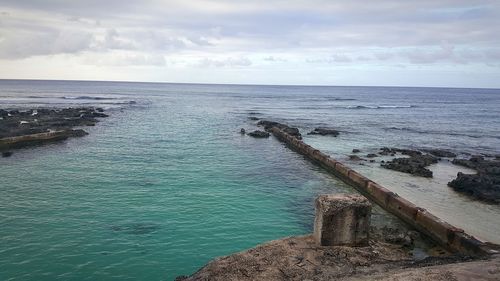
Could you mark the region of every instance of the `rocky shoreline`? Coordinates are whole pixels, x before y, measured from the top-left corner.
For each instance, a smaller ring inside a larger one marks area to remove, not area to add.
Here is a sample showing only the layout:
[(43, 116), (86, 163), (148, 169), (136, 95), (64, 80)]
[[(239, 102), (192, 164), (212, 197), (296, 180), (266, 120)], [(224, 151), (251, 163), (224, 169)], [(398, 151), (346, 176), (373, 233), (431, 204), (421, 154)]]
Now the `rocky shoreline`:
[[(445, 277), (449, 266), (455, 264), (468, 264), (478, 260), (467, 256), (454, 255), (444, 252), (418, 260), (411, 255), (412, 241), (408, 236), (414, 235), (395, 229), (381, 229), (371, 228), (369, 245), (364, 247), (329, 246), (318, 246), (311, 235), (284, 238), (268, 242), (246, 251), (215, 259), (190, 276), (178, 276), (175, 281), (214, 280), (354, 280), (360, 278), (366, 278), (375, 274), (383, 276), (401, 272), (408, 273), (431, 267), (436, 267), (436, 274)], [(500, 277), (500, 270), (490, 274), (492, 278)], [(491, 259), (479, 260), (479, 264), (486, 263)], [(488, 271), (481, 273), (488, 276)]]
[(77, 127), (90, 126), (94, 126), (102, 118), (108, 117), (102, 108), (86, 107), (79, 107), (77, 108), (51, 109), (47, 108), (40, 108), (24, 110), (8, 110), (0, 109), (0, 151), (3, 157), (9, 157), (13, 154), (12, 150), (37, 145), (64, 140), (73, 137), (82, 137), (89, 133)]
[[(445, 159), (450, 161), (454, 164), (476, 170), (477, 174), (470, 174), (458, 173), (457, 178), (449, 182), (448, 186), (461, 193), (473, 199), (482, 201), (486, 203), (500, 204), (500, 155), (494, 156), (471, 156), (467, 159), (461, 158), (454, 152), (444, 149), (413, 149), (382, 147), (378, 151), (369, 153), (365, 155), (366, 159), (358, 155), (361, 151), (356, 148), (352, 149), (354, 154), (348, 156), (350, 161), (368, 161), (374, 163), (376, 158), (382, 156), (390, 156), (394, 158), (387, 160), (380, 160), (381, 167), (417, 176), (429, 178), (433, 178), (433, 172), (427, 167)], [(300, 140), (302, 139), (302, 135), (297, 127), (292, 127), (286, 124), (274, 121), (260, 119), (256, 117), (252, 116), (252, 121), (258, 121), (256, 125), (264, 128), (265, 132), (257, 130), (248, 134), (249, 135), (258, 138), (267, 138), (271, 128), (276, 127), (293, 136)], [(338, 137), (339, 131), (330, 128), (318, 127), (308, 133), (308, 135), (327, 136)]]

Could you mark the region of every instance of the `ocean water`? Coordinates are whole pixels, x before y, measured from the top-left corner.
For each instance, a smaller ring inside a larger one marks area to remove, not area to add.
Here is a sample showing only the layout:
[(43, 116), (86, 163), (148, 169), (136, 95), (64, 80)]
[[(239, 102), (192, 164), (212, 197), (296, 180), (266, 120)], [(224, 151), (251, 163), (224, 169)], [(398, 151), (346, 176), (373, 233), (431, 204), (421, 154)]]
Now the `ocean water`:
[[(316, 126), (330, 126), (342, 131), (338, 138), (305, 136), (305, 141), (321, 148), (342, 159), (354, 148), (370, 151), (381, 146), (446, 148), (463, 153), (500, 154), (500, 90), (489, 89), (257, 86), (135, 83), (0, 80), (0, 108), (62, 107), (88, 105), (105, 107), (110, 116), (94, 127), (86, 127), (90, 135), (56, 144), (16, 151), (12, 157), (0, 159), (0, 280), (171, 280), (178, 275), (192, 273), (213, 258), (243, 250), (269, 240), (312, 232), (314, 196), (323, 193), (351, 193), (355, 191), (273, 139), (256, 139), (240, 135), (240, 127), (249, 130), (256, 128), (251, 116), (280, 120), (299, 127), (304, 134)], [(495, 239), (500, 235), (495, 230), (500, 223), (498, 207), (475, 202), (462, 197), (448, 204), (442, 202), (446, 196), (436, 196), (432, 191), (402, 187), (408, 200), (425, 201), (430, 206), (455, 205), (439, 214), (444, 216), (463, 211), (483, 218), (494, 227), (478, 227)], [(376, 209), (374, 224), (396, 223), (392, 217)], [(453, 191), (443, 186), (438, 193), (450, 197)], [(384, 170), (373, 174), (384, 180)], [(378, 170), (360, 166), (368, 172)], [(484, 219), (471, 223), (485, 224)]]

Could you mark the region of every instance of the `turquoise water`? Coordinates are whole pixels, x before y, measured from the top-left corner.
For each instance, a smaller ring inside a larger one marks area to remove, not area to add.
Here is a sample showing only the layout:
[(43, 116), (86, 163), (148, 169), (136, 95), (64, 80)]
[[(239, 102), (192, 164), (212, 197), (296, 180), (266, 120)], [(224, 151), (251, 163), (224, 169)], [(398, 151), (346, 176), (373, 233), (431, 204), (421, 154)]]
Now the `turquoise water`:
[[(470, 90), (457, 90), (458, 106), (461, 98), (468, 99), (467, 116), (431, 103), (433, 94), (421, 90), (384, 88), (287, 87), (110, 83), (90, 82), (0, 81), (1, 108), (44, 106), (65, 106), (86, 104), (106, 107), (111, 117), (88, 129), (90, 136), (42, 147), (17, 151), (11, 158), (0, 158), (0, 280), (171, 280), (178, 275), (192, 273), (212, 258), (243, 250), (265, 241), (310, 232), (313, 218), (313, 200), (318, 193), (355, 192), (273, 139), (255, 139), (238, 134), (241, 127), (251, 129), (255, 126), (248, 116), (258, 116), (282, 119), (305, 130), (321, 124), (333, 124), (343, 130), (358, 148), (376, 146), (388, 140), (393, 144), (408, 146), (419, 144), (426, 146), (450, 144), (456, 149), (495, 153), (499, 147), (498, 108), (499, 96), (497, 90), (479, 90), (478, 101), (470, 101)], [(411, 118), (415, 116), (425, 116), (424, 111), (439, 114), (432, 125), (424, 126), (428, 119)], [(453, 90), (438, 90), (444, 103), (449, 105)], [(461, 128), (453, 129), (443, 125), (461, 122)], [(374, 220), (382, 222), (390, 218), (382, 214)], [(404, 130), (403, 126), (413, 126), (414, 130)], [(390, 105), (376, 108), (372, 105)]]
[(16, 152), (12, 158), (1, 160), (0, 227), (0, 280), (171, 280), (178, 275), (191, 273), (214, 257), (246, 249), (264, 241), (291, 235), (307, 233), (312, 222), (312, 200), (317, 193), (335, 191), (350, 192), (351, 190), (313, 166), (272, 139), (259, 140), (239, 135), (234, 124), (242, 121), (240, 117), (228, 114), (229, 106), (199, 106), (198, 98), (186, 97), (166, 98), (156, 97), (146, 106), (111, 112), (112, 116), (91, 129), (88, 137), (68, 141), (64, 143)]

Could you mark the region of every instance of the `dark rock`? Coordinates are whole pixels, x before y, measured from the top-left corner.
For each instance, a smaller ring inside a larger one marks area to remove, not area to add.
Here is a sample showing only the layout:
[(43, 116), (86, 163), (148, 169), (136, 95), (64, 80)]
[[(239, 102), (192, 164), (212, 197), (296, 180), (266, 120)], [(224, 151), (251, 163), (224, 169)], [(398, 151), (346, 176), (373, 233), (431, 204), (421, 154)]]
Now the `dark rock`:
[(50, 130), (66, 130), (78, 126), (93, 126), (98, 121), (97, 118), (101, 118), (108, 117), (108, 115), (102, 112), (102, 108), (95, 109), (91, 107), (80, 107), (76, 108), (54, 109), (46, 109), (42, 108), (25, 111), (12, 110), (8, 112), (4, 110), (0, 111), (1, 116), (7, 115), (0, 120), (0, 138), (26, 135), (46, 132)]
[(246, 132), (244, 128), (241, 128), (240, 131), (240, 132), (243, 136)]
[(371, 158), (378, 157), (378, 155), (376, 154), (370, 153), (369, 155), (368, 153), (366, 157)]
[(256, 130), (254, 131), (249, 133), (246, 135), (251, 136), (257, 138), (267, 138), (271, 135), (267, 132), (262, 131), (258, 130)]
[(262, 120), (257, 123), (258, 126), (263, 126), (266, 131), (272, 130), (270, 129), (274, 127), (275, 127), (298, 139), (302, 139), (302, 137), (298, 129), (299, 128), (289, 127), (288, 125), (277, 122), (265, 120)]
[(418, 176), (427, 177), (432, 177), (432, 171), (426, 168), (425, 167), (437, 162), (438, 160), (436, 157), (429, 155), (414, 154), (408, 158), (396, 158), (390, 161), (381, 164), (382, 167)]
[(10, 151), (5, 151), (1, 153), (2, 155), (2, 157), (8, 157), (12, 156), (13, 153)]
[(339, 135), (339, 131), (333, 129), (325, 128), (315, 128), (314, 130), (308, 133), (308, 135), (320, 135), (324, 136), (328, 135), (336, 137)]
[(73, 130), (74, 127), (87, 126), (94, 126), (99, 118), (109, 117), (104, 113), (102, 108), (84, 107), (78, 107), (76, 108), (52, 109), (42, 108), (32, 109), (23, 111), (15, 110), (8, 111), (4, 110), (0, 110), (0, 115), (5, 117), (0, 118), (0, 148), (4, 150), (43, 144), (63, 140), (72, 137), (79, 137), (87, 135), (87, 132), (80, 129)]
[(89, 134), (85, 131), (81, 129), (78, 129), (74, 130), (68, 130), (68, 137), (82, 137), (87, 135)]
[(400, 154), (411, 156), (422, 155), (422, 152), (414, 150), (407, 149), (391, 148), (385, 147), (381, 147), (380, 150), (379, 154), (382, 155), (389, 155), (393, 156), (397, 153), (402, 153)]
[(384, 241), (387, 243), (397, 245), (404, 247), (412, 248), (414, 245), (414, 241), (419, 238), (419, 233), (414, 231), (408, 230), (404, 230), (385, 226), (381, 228), (372, 227), (370, 232), (375, 239)]
[(456, 165), (459, 165), (476, 170), (478, 174), (470, 174), (458, 173), (457, 178), (448, 183), (448, 186), (452, 187), (455, 191), (463, 193), (473, 198), (487, 202), (500, 204), (500, 161), (496, 160), (486, 160), (482, 157), (478, 156), (472, 156), (469, 160), (463, 159), (455, 159), (451, 162)]
[(358, 161), (365, 160), (363, 159), (357, 155), (349, 155), (349, 159), (353, 161)]
[(247, 118), (250, 120), (255, 121), (259, 120), (259, 118), (254, 116), (251, 116)]
[(362, 152), (358, 149), (354, 149), (353, 148), (352, 153), (357, 153)]
[(371, 163), (374, 163), (375, 161), (376, 160), (372, 159), (368, 161)]
[(430, 149), (425, 151), (437, 157), (441, 157), (452, 158), (457, 156), (456, 154), (446, 150), (436, 149)]

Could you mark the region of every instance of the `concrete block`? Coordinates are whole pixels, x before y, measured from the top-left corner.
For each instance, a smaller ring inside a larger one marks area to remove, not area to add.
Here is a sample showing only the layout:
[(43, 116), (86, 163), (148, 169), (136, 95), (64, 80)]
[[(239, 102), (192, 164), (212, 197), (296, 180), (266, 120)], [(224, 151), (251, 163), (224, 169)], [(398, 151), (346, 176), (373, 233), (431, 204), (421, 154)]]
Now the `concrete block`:
[(366, 189), (368, 194), (371, 195), (372, 200), (373, 200), (384, 208), (387, 209), (387, 200), (390, 193), (391, 195), (391, 191), (374, 182), (370, 181), (369, 183), (368, 181), (367, 187)]
[(314, 226), (314, 237), (317, 243), (322, 246), (364, 246), (368, 245), (369, 237), (369, 231), (371, 212), (372, 207), (369, 201), (363, 196), (355, 195), (331, 194), (333, 195), (321, 195), (316, 199), (315, 206), (316, 212)]
[(347, 179), (348, 178), (348, 174), (351, 169), (344, 165), (340, 163), (337, 163), (335, 166), (335, 170), (338, 175)]
[(329, 158), (327, 161), (326, 159), (325, 166), (329, 168), (329, 170), (335, 170), (335, 165), (339, 162), (333, 159), (334, 158)]
[(398, 217), (402, 218), (407, 222), (411, 224), (415, 221), (417, 213), (419, 209), (416, 205), (401, 197), (394, 194), (387, 197), (387, 209), (393, 213), (398, 214)]
[(417, 225), (424, 229), (438, 241), (445, 245), (450, 243), (455, 238), (449, 236), (454, 234), (456, 228), (448, 223), (442, 220), (428, 212), (424, 209), (419, 209), (416, 216), (416, 221)]

